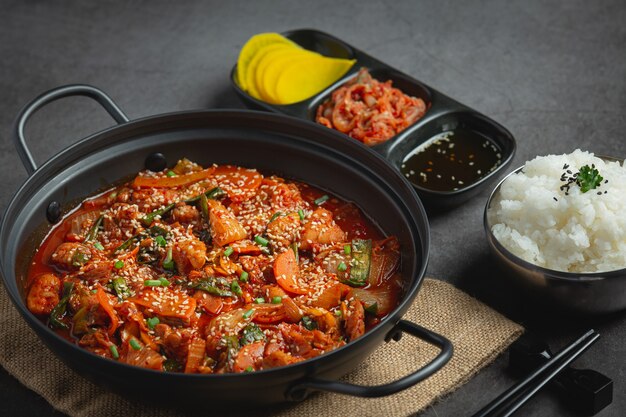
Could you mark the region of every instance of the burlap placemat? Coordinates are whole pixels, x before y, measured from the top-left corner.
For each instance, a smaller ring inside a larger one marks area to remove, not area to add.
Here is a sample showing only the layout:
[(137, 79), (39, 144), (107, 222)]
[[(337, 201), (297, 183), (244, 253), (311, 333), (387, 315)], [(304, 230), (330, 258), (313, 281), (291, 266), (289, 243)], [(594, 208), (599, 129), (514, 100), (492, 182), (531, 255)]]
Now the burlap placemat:
[[(405, 416), (417, 413), (433, 402), (460, 386), (507, 348), (523, 331), (522, 327), (449, 284), (433, 279), (426, 279), (415, 302), (404, 317), (445, 336), (453, 342), (455, 350), (453, 357), (447, 365), (434, 376), (400, 393), (383, 398), (365, 399), (323, 393), (316, 395), (301, 403), (288, 405), (264, 411), (262, 415), (274, 415), (283, 417), (366, 416)], [(146, 416), (169, 417), (184, 415), (176, 411), (133, 402), (104, 390), (74, 373), (43, 346), (12, 305), (3, 287), (0, 284), (0, 326), (2, 333), (0, 340), (0, 364), (26, 386), (44, 397), (55, 408), (74, 417)], [(343, 379), (353, 383), (370, 385), (388, 382), (405, 375), (436, 356), (437, 349), (406, 334), (401, 341), (383, 344), (357, 369)]]

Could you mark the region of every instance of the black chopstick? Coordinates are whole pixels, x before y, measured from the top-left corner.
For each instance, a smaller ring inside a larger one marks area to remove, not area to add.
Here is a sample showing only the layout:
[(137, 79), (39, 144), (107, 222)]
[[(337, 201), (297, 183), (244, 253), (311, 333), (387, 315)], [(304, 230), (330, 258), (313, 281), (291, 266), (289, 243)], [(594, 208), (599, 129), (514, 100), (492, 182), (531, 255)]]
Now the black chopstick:
[(599, 338), (599, 334), (595, 330), (591, 329), (579, 338), (564, 348), (549, 361), (538, 368), (523, 380), (509, 388), (472, 416), (474, 417), (510, 416), (535, 394), (540, 389), (579, 356)]

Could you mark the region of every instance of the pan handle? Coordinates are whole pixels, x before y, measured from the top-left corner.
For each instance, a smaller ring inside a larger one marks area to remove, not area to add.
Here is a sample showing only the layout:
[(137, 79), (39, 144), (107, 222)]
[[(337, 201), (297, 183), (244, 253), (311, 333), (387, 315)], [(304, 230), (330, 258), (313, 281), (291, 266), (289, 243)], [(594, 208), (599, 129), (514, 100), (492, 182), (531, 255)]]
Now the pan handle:
[(453, 345), (448, 339), (421, 326), (402, 319), (391, 332), (392, 338), (397, 341), (403, 332), (407, 333), (439, 348), (440, 352), (435, 358), (423, 367), (408, 375), (390, 383), (374, 386), (363, 386), (337, 381), (324, 380), (315, 378), (307, 379), (291, 387), (286, 394), (289, 400), (298, 401), (306, 398), (311, 391), (324, 391), (360, 397), (380, 397), (390, 395), (406, 389), (427, 378), (439, 370), (449, 361), (453, 354)]
[(41, 108), (47, 104), (62, 98), (74, 96), (83, 96), (88, 97), (98, 102), (112, 117), (119, 124), (130, 121), (124, 113), (112, 100), (109, 96), (99, 89), (88, 85), (77, 84), (63, 86), (50, 90), (40, 95), (25, 106), (20, 112), (13, 126), (14, 138), (14, 143), (18, 153), (29, 175), (36, 171), (37, 166), (31, 153), (26, 143), (24, 132), (25, 125), (29, 118)]

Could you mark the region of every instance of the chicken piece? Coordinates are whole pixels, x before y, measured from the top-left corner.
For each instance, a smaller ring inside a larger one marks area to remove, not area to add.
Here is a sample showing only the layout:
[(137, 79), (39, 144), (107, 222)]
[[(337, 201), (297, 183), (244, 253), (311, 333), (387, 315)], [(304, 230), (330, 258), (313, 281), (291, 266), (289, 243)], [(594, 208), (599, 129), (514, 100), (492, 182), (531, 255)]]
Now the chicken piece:
[(193, 206), (182, 203), (174, 208), (171, 213), (171, 217), (173, 222), (177, 222), (186, 225), (196, 223), (200, 220), (200, 214), (197, 208)]
[(246, 238), (247, 234), (243, 227), (232, 213), (218, 201), (210, 199), (208, 200), (209, 210), (209, 218), (211, 229), (211, 236), (215, 245), (222, 246)]
[(349, 340), (351, 341), (363, 335), (365, 331), (365, 312), (362, 303), (355, 299), (349, 301), (344, 317), (345, 317), (345, 330)]
[(181, 329), (173, 330), (169, 325), (162, 323), (155, 326), (155, 331), (160, 340), (159, 344), (163, 347), (168, 357), (174, 358), (178, 363), (185, 363), (189, 351), (189, 347), (192, 337), (192, 332), (187, 329)]
[(283, 182), (276, 181), (272, 187), (271, 206), (274, 211), (296, 211), (303, 206), (303, 200), (297, 186), (292, 183), (287, 184)]
[(318, 330), (309, 330), (297, 324), (288, 324), (284, 323), (279, 325), (284, 340), (292, 355), (303, 358), (309, 358), (317, 356), (335, 347), (335, 343), (331, 337)]
[(110, 240), (116, 239), (121, 240), (125, 240), (138, 233), (139, 222), (135, 221), (140, 217), (139, 207), (135, 204), (117, 203), (116, 202), (104, 216), (103, 225), (105, 231), (108, 235)]
[(132, 190), (131, 201), (139, 207), (143, 213), (147, 213), (172, 203), (178, 199), (178, 192), (175, 190), (164, 188), (155, 189), (151, 188), (140, 188)]
[(241, 264), (243, 268), (249, 275), (250, 282), (253, 284), (260, 284), (266, 282), (265, 278), (273, 275), (273, 265), (272, 258), (266, 255), (260, 255), (258, 256), (240, 256), (238, 260)]
[(176, 242), (172, 248), (172, 257), (180, 274), (188, 274), (191, 270), (200, 269), (205, 265), (207, 249), (205, 243), (194, 237)]
[(106, 356), (111, 356), (111, 352), (109, 347), (111, 344), (107, 333), (102, 329), (97, 329), (93, 331), (82, 336), (78, 342), (79, 346), (99, 355)]
[(96, 297), (83, 282), (78, 282), (74, 284), (74, 288), (69, 299), (68, 304), (72, 312), (76, 313), (77, 312), (84, 307), (94, 305), (99, 305)]
[(300, 218), (297, 212), (293, 212), (283, 216), (279, 216), (267, 225), (266, 233), (270, 240), (270, 245), (275, 252), (288, 248), (292, 243), (297, 241), (300, 238), (301, 224)]
[(110, 319), (108, 315), (100, 305), (97, 295), (91, 292), (90, 288), (81, 282), (76, 282), (68, 303), (69, 309), (74, 313), (72, 319), (73, 324), (72, 331), (74, 335), (81, 335), (90, 332), (93, 327), (105, 326)]
[(300, 241), (300, 249), (305, 250), (312, 249), (314, 245), (325, 244), (331, 244), (346, 241), (346, 233), (334, 222), (332, 213), (324, 208), (319, 207), (310, 216), (304, 226)]
[(33, 314), (44, 315), (49, 315), (60, 300), (61, 282), (57, 276), (51, 273), (44, 273), (44, 274), (37, 276), (30, 287), (27, 298), (27, 307)]
[(103, 285), (109, 282), (111, 278), (112, 271), (114, 266), (114, 261), (110, 260), (99, 260), (97, 261), (88, 263), (82, 270), (79, 278), (85, 280), (91, 284), (98, 282), (102, 283)]
[(64, 242), (58, 246), (54, 253), (51, 256), (51, 261), (58, 266), (67, 270), (77, 270), (91, 259), (92, 255), (91, 249), (88, 246), (81, 243), (71, 242)]

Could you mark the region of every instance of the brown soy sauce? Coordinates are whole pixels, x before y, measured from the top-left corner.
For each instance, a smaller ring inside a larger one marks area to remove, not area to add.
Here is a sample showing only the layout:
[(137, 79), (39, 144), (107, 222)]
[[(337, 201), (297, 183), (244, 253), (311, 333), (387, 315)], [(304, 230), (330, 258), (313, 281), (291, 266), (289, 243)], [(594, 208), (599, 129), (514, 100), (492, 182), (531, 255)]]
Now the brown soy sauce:
[(404, 158), (401, 167), (401, 171), (409, 181), (420, 187), (436, 191), (454, 191), (462, 189), (480, 180), (498, 167), (502, 162), (502, 154), (497, 145), (483, 135), (469, 129), (459, 127), (452, 131), (444, 132), (433, 137), (415, 149)]

